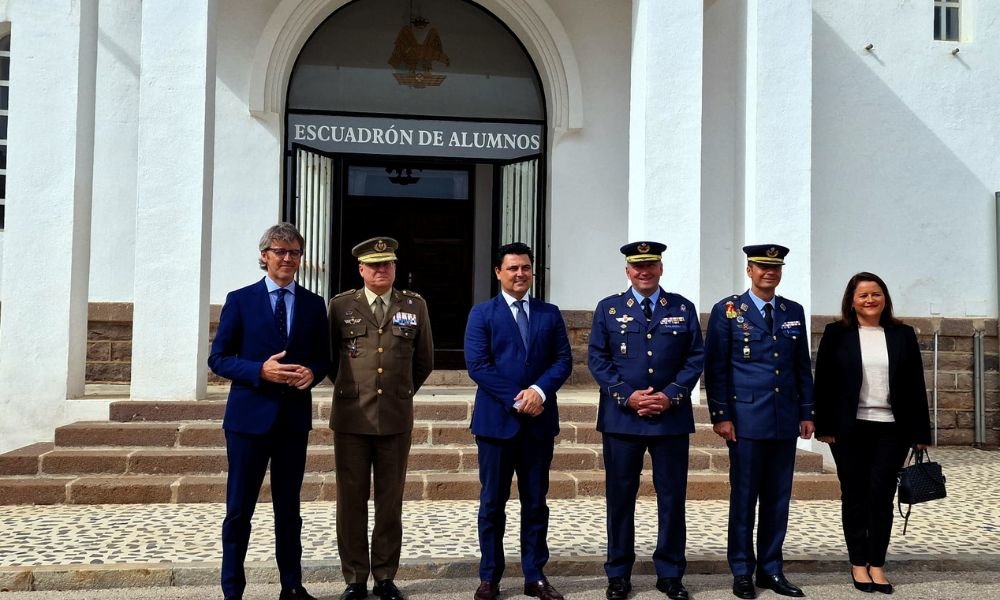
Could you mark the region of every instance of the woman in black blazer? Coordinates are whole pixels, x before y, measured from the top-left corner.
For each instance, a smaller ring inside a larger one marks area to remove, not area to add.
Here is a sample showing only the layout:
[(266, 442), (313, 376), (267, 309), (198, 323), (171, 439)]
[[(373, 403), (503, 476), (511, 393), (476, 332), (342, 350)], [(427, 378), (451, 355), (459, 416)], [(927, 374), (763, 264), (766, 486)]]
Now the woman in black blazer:
[(891, 594), (893, 590), (885, 575), (884, 564), (892, 526), (896, 474), (904, 462), (911, 446), (922, 449), (930, 442), (930, 428), (922, 360), (914, 330), (893, 317), (891, 297), (883, 280), (873, 273), (864, 272), (854, 275), (848, 282), (842, 301), (841, 320), (827, 325), (820, 343), (816, 363), (815, 390), (815, 425), (818, 439), (831, 445), (841, 486), (843, 526), (855, 587), (861, 591)]

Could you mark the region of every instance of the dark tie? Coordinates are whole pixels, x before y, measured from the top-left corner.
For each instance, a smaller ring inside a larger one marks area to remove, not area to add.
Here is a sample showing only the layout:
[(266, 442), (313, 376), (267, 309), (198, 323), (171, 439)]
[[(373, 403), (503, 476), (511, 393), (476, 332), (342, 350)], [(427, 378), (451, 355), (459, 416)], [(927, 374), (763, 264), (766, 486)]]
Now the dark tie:
[(768, 328), (768, 333), (773, 333), (774, 321), (772, 313), (774, 307), (769, 303), (764, 304), (764, 312), (765, 310), (764, 318)]
[(526, 301), (524, 299), (515, 301), (515, 305), (517, 310), (516, 321), (525, 349), (528, 349), (528, 316), (525, 310), (525, 305)]
[(375, 301), (375, 305), (373, 313), (376, 320), (379, 326), (381, 327), (384, 320), (385, 315), (384, 306), (384, 302), (381, 296), (378, 296)]
[(651, 301), (648, 297), (641, 300), (641, 305), (643, 313), (647, 321), (652, 320), (652, 314)]
[(280, 287), (277, 291), (277, 300), (275, 305), (274, 316), (276, 325), (279, 333), (279, 337), (283, 346), (287, 344), (288, 339), (287, 322), (287, 313), (284, 298), (288, 290)]

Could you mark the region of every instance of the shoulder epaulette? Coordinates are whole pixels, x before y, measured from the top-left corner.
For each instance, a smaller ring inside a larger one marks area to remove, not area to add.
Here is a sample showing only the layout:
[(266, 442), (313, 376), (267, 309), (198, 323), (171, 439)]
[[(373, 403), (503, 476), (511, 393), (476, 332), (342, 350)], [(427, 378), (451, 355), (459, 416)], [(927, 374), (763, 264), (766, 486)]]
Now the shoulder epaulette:
[(404, 289), (405, 290), (400, 290), (403, 295), (422, 299), (421, 295), (413, 291)]
[(355, 294), (357, 290), (355, 289), (350, 289), (339, 293), (334, 296), (334, 298), (338, 298), (346, 296)]

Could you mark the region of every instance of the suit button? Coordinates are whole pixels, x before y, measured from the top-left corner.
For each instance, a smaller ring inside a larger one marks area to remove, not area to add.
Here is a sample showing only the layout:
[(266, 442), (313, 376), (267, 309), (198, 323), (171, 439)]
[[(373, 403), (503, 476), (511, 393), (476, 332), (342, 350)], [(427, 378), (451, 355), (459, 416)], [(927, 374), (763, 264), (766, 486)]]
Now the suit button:
[(778, 352), (774, 352), (773, 356), (775, 357), (779, 357), (779, 353)]
[(379, 328), (378, 331), (379, 334), (382, 334), (383, 333), (383, 329), (381, 328)]
[(380, 395), (384, 392), (383, 391), (380, 387), (378, 390), (377, 388), (377, 394)]
[(746, 338), (743, 339), (744, 343), (748, 343), (749, 342), (749, 338), (744, 337)]
[[(780, 375), (780, 369), (776, 369), (775, 372), (776, 375)], [(380, 371), (381, 373), (381, 370)]]
[(776, 336), (772, 336), (772, 338), (775, 342), (777, 339), (777, 337)]
[(673, 335), (677, 335), (677, 331), (673, 331)]
[(647, 351), (647, 355), (650, 356), (654, 355), (653, 354), (651, 350), (649, 351)]
[(385, 350), (381, 347), (380, 346), (377, 350), (378, 353), (383, 353), (384, 351)]
[(654, 371), (654, 369), (653, 368), (649, 368), (648, 371), (648, 373), (652, 374)]
[(383, 374), (383, 368), (379, 367), (378, 369), (377, 367), (377, 373), (381, 374), (382, 372)]
[(352, 337), (355, 333), (354, 330), (350, 330), (350, 334)]
[(794, 340), (797, 340), (797, 336), (792, 336), (793, 341)]
[(779, 392), (780, 394), (780, 389), (779, 387), (775, 387), (775, 392)]
[(648, 338), (646, 339), (652, 339), (652, 335), (653, 334), (647, 333), (646, 337)]

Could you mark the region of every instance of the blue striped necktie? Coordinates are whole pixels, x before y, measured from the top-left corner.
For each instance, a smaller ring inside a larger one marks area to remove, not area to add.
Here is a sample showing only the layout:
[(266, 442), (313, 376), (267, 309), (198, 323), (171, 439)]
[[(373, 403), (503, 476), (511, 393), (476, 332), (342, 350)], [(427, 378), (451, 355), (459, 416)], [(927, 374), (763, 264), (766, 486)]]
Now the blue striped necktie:
[(528, 316), (525, 307), (526, 302), (524, 299), (515, 301), (515, 305), (517, 310), (516, 321), (525, 349), (528, 349)]

